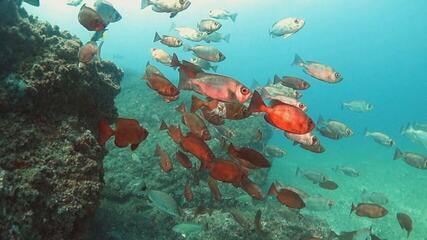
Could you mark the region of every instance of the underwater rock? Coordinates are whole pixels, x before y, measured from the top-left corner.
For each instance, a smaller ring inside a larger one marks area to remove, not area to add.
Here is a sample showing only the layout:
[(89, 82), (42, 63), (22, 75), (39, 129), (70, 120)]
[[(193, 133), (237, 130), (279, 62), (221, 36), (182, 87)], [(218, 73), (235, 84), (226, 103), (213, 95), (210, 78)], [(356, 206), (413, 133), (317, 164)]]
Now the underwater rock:
[(114, 105), (114, 99), (120, 90), (120, 83), (123, 73), (112, 62), (102, 62), (82, 70), (78, 69), (77, 53), (82, 41), (66, 32), (61, 32), (59, 28), (28, 15), (24, 9), (19, 7), (20, 1), (4, 0), (0, 2), (0, 46), (0, 89), (0, 157), (0, 239), (83, 239), (87, 220), (93, 214), (99, 203), (99, 198), (103, 185), (103, 159), (106, 154), (106, 150), (98, 145), (95, 134), (98, 121), (105, 118), (111, 121), (117, 117), (117, 111)]

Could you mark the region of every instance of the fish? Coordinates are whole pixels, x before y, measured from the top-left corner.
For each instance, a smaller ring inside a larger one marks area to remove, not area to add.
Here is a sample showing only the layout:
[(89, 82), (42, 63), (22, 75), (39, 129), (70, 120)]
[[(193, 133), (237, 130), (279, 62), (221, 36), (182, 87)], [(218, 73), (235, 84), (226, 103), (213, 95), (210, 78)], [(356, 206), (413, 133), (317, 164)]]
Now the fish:
[(82, 68), (96, 60), (100, 62), (100, 57), (101, 51), (103, 44), (103, 40), (98, 47), (97, 42), (89, 42), (82, 46), (79, 50), (78, 54), (79, 64), (79, 68)]
[(305, 112), (308, 110), (308, 106), (302, 103), (298, 100), (294, 98), (281, 95), (271, 96), (267, 93), (268, 94), (264, 94), (264, 97), (271, 100), (271, 103), (274, 104), (278, 103), (278, 104), (282, 103), (294, 106), (300, 109)]
[(154, 59), (159, 62), (167, 66), (170, 66), (172, 61), (172, 57), (164, 50), (159, 48), (151, 48), (151, 54)]
[(326, 211), (331, 210), (335, 203), (334, 201), (323, 197), (319, 195), (317, 196), (311, 196), (305, 199), (304, 200), (306, 207), (307, 210), (316, 211)]
[(379, 132), (369, 132), (366, 128), (364, 136), (367, 137), (371, 137), (375, 142), (384, 146), (391, 147), (395, 145), (395, 143), (393, 139), (387, 135), (383, 133)]
[(155, 36), (153, 42), (155, 42), (159, 41), (163, 44), (169, 47), (175, 47), (173, 48), (180, 47), (181, 47), (183, 43), (181, 39), (171, 36), (166, 35), (160, 36), (156, 31)]
[(175, 29), (182, 38), (195, 42), (199, 42), (203, 40), (207, 37), (208, 34), (205, 32), (201, 32), (193, 28), (187, 27), (176, 27)]
[(95, 4), (94, 5), (95, 9), (98, 14), (102, 18), (105, 25), (109, 25), (110, 23), (114, 23), (120, 21), (122, 18), (121, 14), (117, 11), (111, 3), (105, 0), (96, 0)]
[(353, 112), (362, 113), (369, 112), (373, 110), (374, 108), (374, 106), (370, 103), (364, 100), (352, 100), (354, 101), (347, 102), (343, 102), (341, 106), (343, 110), (344, 109), (347, 109)]
[(410, 125), (409, 126), (403, 129), (402, 128), (401, 134), (406, 136), (412, 141), (415, 143), (419, 144), (425, 148), (427, 148), (427, 131), (423, 130), (419, 128), (417, 129), (413, 127), (415, 126)]
[(275, 37), (279, 37), (288, 38), (303, 28), (305, 24), (305, 20), (300, 18), (296, 18), (290, 17), (289, 18), (285, 18), (278, 21), (273, 24), (270, 31), (270, 36)]
[(253, 113), (256, 112), (265, 112), (266, 114), (264, 118), (271, 125), (277, 128), (290, 133), (299, 134), (304, 134), (310, 132), (314, 129), (315, 125), (311, 118), (306, 115), (303, 111), (296, 107), (291, 105), (285, 104), (276, 104), (269, 107), (265, 104), (260, 94), (255, 90), (249, 106), (249, 112)]
[(266, 168), (270, 168), (272, 166), (271, 165), (270, 161), (265, 158), (262, 154), (255, 150), (251, 148), (245, 147), (237, 148), (232, 144), (230, 144), (228, 148), (228, 152), (234, 159), (239, 161), (241, 164), (243, 166), (250, 169)]
[(322, 116), (319, 116), (319, 118), (317, 124), (318, 125), (327, 127), (328, 130), (332, 132), (330, 133), (336, 134), (340, 137), (347, 137), (352, 136), (354, 132), (345, 124), (339, 121), (335, 120), (324, 120)]
[(237, 223), (243, 228), (247, 230), (249, 230), (251, 229), (251, 225), (247, 219), (243, 215), (240, 211), (233, 209), (228, 209), (228, 211), (236, 223)]
[(318, 132), (323, 136), (329, 138), (329, 139), (338, 140), (342, 138), (339, 133), (335, 132), (327, 127), (317, 127)]
[(312, 131), (305, 134), (296, 134), (285, 132), (284, 131), (284, 136), (290, 140), (294, 142), (294, 144), (296, 144), (309, 145), (309, 146), (317, 144), (319, 141), (317, 137), (313, 135)]
[(179, 89), (192, 90), (205, 96), (214, 99), (225, 102), (238, 102), (243, 103), (247, 101), (252, 95), (251, 91), (245, 86), (237, 80), (226, 76), (215, 74), (206, 73), (198, 66), (186, 61), (180, 63), (176, 55), (174, 53), (172, 61), (172, 67), (179, 67), (180, 78), (179, 81)]
[(420, 154), (412, 152), (403, 152), (398, 148), (397, 147), (395, 151), (394, 158), (392, 159), (397, 160), (403, 158), (405, 162), (406, 163), (410, 166), (420, 169), (427, 169), (427, 157), (424, 156)]
[(205, 60), (197, 57), (194, 57), (190, 59), (190, 62), (200, 67), (204, 70), (208, 70), (207, 71), (211, 70), (215, 72), (217, 71), (218, 66), (210, 64), (212, 63), (210, 62)]
[(183, 102), (181, 105), (177, 107), (177, 111), (181, 112), (182, 114), (182, 121), (190, 130), (190, 131), (201, 139), (205, 141), (207, 141), (211, 139), (211, 135), (206, 125), (202, 119), (196, 114), (191, 112), (187, 112), (185, 108), (185, 104)]
[(193, 199), (193, 193), (191, 189), (191, 187), (188, 181), (185, 185), (183, 195), (185, 199), (187, 202), (191, 202)]
[(407, 237), (408, 239), (413, 228), (413, 225), (412, 220), (410, 216), (404, 213), (398, 212), (400, 213), (397, 213), (396, 217), (398, 221), (401, 228), (402, 229), (407, 231)]
[(327, 181), (327, 178), (323, 173), (309, 170), (302, 170), (298, 167), (297, 167), (295, 175), (298, 176), (302, 176), (313, 183), (314, 184), (319, 184), (324, 182)]
[(66, 3), (66, 4), (70, 6), (75, 6), (75, 7), (79, 6), (82, 2), (84, 0), (72, 0)]
[(285, 205), (290, 208), (297, 209), (301, 209), (305, 207), (305, 204), (301, 197), (295, 192), (289, 189), (284, 188), (286, 189), (277, 190), (275, 184), (273, 183), (270, 188), (270, 189), (274, 189), (272, 191), (268, 191), (273, 195), (275, 195), (277, 199), (281, 204)]
[(171, 171), (173, 168), (173, 166), (169, 156), (160, 146), (158, 143), (156, 146), (155, 152), (155, 156), (159, 156), (160, 157), (160, 161), (159, 164), (162, 170), (167, 173)]
[(254, 222), (255, 230), (258, 235), (263, 238), (266, 236), (267, 232), (262, 229), (261, 216), (262, 213), (260, 209), (258, 211), (257, 209), (256, 217), (255, 215)]
[(247, 118), (252, 114), (248, 110), (248, 109), (245, 105), (238, 102), (223, 102), (216, 100), (204, 101), (197, 97), (193, 95), (192, 100), (191, 111), (194, 112), (201, 108), (205, 108), (210, 111), (212, 111), (216, 113), (222, 117), (226, 119), (233, 120), (239, 120)]
[(23, 0), (23, 2), (25, 2), (33, 6), (38, 7), (40, 6), (40, 1), (38, 0)]
[(149, 133), (146, 129), (141, 126), (137, 120), (131, 119), (121, 118), (117, 118), (115, 125), (116, 125), (116, 129), (114, 130), (110, 127), (109, 123), (105, 120), (100, 121), (98, 128), (98, 143), (103, 146), (104, 146), (107, 141), (113, 136), (115, 137), (115, 145), (120, 148), (124, 148), (130, 145), (133, 152), (139, 145), (142, 142), (146, 139)]
[(275, 75), (274, 78), (274, 82), (275, 84), (279, 83), (286, 87), (287, 87), (291, 88), (295, 90), (305, 90), (309, 88), (310, 88), (311, 85), (306, 81), (300, 78), (288, 76), (284, 76), (280, 78), (278, 75)]
[(381, 206), (381, 205), (370, 203), (360, 203), (356, 206), (352, 203), (350, 214), (354, 212), (359, 216), (361, 217), (376, 218), (381, 218), (388, 214), (388, 210)]
[(208, 109), (204, 108), (201, 109), (203, 118), (209, 122), (210, 123), (216, 126), (223, 125), (225, 122), (224, 116), (218, 114), (213, 111), (209, 111)]
[(415, 123), (411, 126), (416, 130), (427, 131), (427, 123)]
[(105, 29), (107, 25), (103, 20), (101, 16), (93, 9), (86, 6), (86, 4), (83, 4), (78, 14), (78, 19), (79, 23), (89, 31), (101, 31)]
[(185, 45), (184, 44), (183, 49), (183, 50), (187, 52), (192, 51), (197, 57), (210, 62), (220, 62), (224, 61), (226, 57), (225, 56), (221, 51), (214, 47), (205, 45), (197, 45), (193, 47)]
[(152, 10), (159, 13), (170, 13), (170, 18), (171, 18), (175, 17), (178, 13), (188, 9), (191, 4), (191, 2), (187, 0), (141, 0), (141, 9), (144, 9), (149, 6), (152, 6)]
[(234, 22), (235, 22), (238, 15), (237, 13), (232, 13), (226, 10), (222, 9), (210, 9), (208, 13), (211, 18), (218, 19), (230, 19)]
[(240, 187), (250, 196), (254, 199), (259, 200), (263, 200), (264, 198), (261, 188), (255, 183), (248, 178), (243, 178), (240, 184)]
[(257, 89), (259, 89), (264, 97), (271, 98), (281, 96), (298, 99), (302, 97), (301, 93), (291, 88), (285, 86), (279, 83), (274, 84), (274, 83)]
[(215, 160), (211, 165), (211, 167), (209, 170), (209, 174), (213, 179), (224, 182), (229, 183), (240, 184), (240, 183), (245, 176), (245, 174), (240, 166), (234, 162), (229, 160), (217, 159), (219, 160)]
[(286, 153), (286, 151), (282, 149), (275, 146), (267, 145), (264, 149), (264, 151), (267, 157), (279, 158), (284, 156)]
[(203, 40), (208, 43), (214, 42), (217, 43), (222, 41), (226, 41), (224, 42), (228, 43), (230, 42), (231, 34), (223, 34), (216, 31), (207, 35)]
[(161, 191), (155, 190), (149, 190), (147, 193), (148, 197), (152, 203), (154, 207), (158, 208), (160, 210), (173, 216), (178, 217), (181, 215), (180, 211), (176, 202), (169, 194)]
[(181, 234), (182, 237), (187, 238), (185, 237), (192, 235), (190, 234), (198, 233), (203, 231), (203, 225), (194, 223), (188, 223), (184, 222), (186, 223), (180, 223), (176, 225), (172, 228), (173, 231), (179, 234)]
[(343, 76), (333, 68), (327, 65), (321, 63), (310, 61), (304, 61), (301, 57), (296, 54), (293, 62), (292, 65), (298, 66), (303, 68), (303, 71), (307, 74), (319, 80), (329, 83), (338, 83), (342, 81), (343, 80)]
[(320, 181), (319, 186), (324, 189), (329, 190), (336, 190), (338, 187), (337, 183), (334, 183), (336, 182), (329, 180), (325, 180), (327, 181), (321, 182)]
[(347, 166), (336, 166), (335, 171), (338, 172), (338, 171), (348, 176), (355, 177), (361, 176), (360, 175), (360, 173), (355, 169), (351, 167)]
[(181, 151), (177, 151), (175, 157), (175, 158), (184, 168), (191, 169), (193, 165), (192, 164), (191, 160), (189, 159), (187, 155), (186, 155), (182, 152)]
[(304, 149), (310, 151), (314, 153), (322, 153), (326, 151), (326, 150), (320, 143), (319, 141), (317, 144), (312, 145), (308, 145), (300, 144), (299, 146)]
[(217, 201), (219, 201), (223, 198), (222, 197), (221, 193), (217, 185), (216, 180), (209, 176), (208, 177), (208, 181), (207, 179), (208, 186), (214, 199)]
[(178, 88), (169, 80), (155, 67), (148, 62), (146, 66), (145, 72), (142, 78), (142, 79), (147, 81), (147, 86), (151, 89), (157, 92), (164, 100), (164, 101), (169, 102), (177, 100), (179, 97), (180, 92)]
[(218, 30), (222, 27), (222, 24), (217, 21), (210, 19), (202, 19), (198, 24), (197, 26), (199, 30), (199, 31), (204, 32), (208, 32), (206, 33), (210, 34)]
[(387, 197), (384, 193), (378, 192), (369, 192), (365, 189), (363, 189), (361, 193), (360, 197), (363, 202), (370, 202), (375, 203), (380, 205), (384, 205), (388, 203), (389, 201)]

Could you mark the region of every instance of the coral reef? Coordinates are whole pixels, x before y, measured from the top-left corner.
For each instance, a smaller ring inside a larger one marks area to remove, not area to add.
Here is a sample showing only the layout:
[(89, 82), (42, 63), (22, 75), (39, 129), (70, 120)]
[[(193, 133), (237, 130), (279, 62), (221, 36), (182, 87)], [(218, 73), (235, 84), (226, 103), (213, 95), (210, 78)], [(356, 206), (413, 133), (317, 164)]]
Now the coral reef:
[(19, 7), (19, 3), (11, 0), (2, 0), (0, 4), (0, 46), (0, 109), (1, 114), (0, 123), (0, 239), (82, 239), (85, 231), (86, 221), (94, 212), (99, 203), (99, 198), (103, 185), (103, 159), (106, 154), (106, 150), (98, 145), (96, 139), (96, 124), (101, 119), (112, 120), (117, 117), (117, 111), (114, 105), (114, 98), (120, 91), (120, 83), (123, 73), (111, 62), (101, 62), (93, 64), (84, 69), (79, 69), (77, 56), (81, 41), (67, 32), (61, 32), (59, 28), (28, 15), (24, 9)]

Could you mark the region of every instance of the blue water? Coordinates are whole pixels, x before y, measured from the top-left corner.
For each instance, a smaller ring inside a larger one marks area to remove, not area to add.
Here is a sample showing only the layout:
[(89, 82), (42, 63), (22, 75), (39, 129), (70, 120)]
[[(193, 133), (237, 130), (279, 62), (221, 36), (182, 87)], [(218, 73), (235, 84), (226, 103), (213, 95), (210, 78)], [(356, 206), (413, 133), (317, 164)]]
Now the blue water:
[[(235, 77), (250, 86), (254, 78), (264, 84), (276, 74), (298, 76), (307, 79), (313, 87), (304, 92), (302, 101), (309, 106), (309, 115), (316, 120), (319, 115), (343, 121), (355, 131), (354, 137), (337, 141), (321, 138), (327, 150), (324, 154), (316, 155), (292, 146), (280, 131), (276, 131), (270, 143), (284, 148), (289, 152), (285, 158), (275, 160), (270, 180), (279, 179), (288, 184), (300, 187), (313, 194), (319, 194), (336, 200), (337, 204), (330, 212), (312, 213), (325, 218), (334, 230), (338, 231), (373, 226), (377, 233), (387, 239), (406, 239), (406, 234), (400, 228), (395, 218), (395, 213), (401, 211), (411, 214), (414, 221), (414, 230), (410, 239), (426, 239), (427, 229), (427, 194), (425, 187), (427, 180), (427, 172), (412, 168), (400, 161), (392, 161), (394, 149), (381, 146), (362, 136), (365, 128), (386, 133), (394, 138), (400, 148), (406, 151), (414, 151), (427, 155), (427, 150), (400, 135), (400, 128), (410, 122), (427, 122), (427, 83), (426, 79), (427, 55), (427, 1), (381, 0), (355, 0), (351, 1), (335, 0), (322, 1), (308, 0), (291, 1), (285, 0), (258, 1), (254, 0), (193, 0), (190, 8), (171, 20), (168, 15), (155, 13), (148, 8), (141, 11), (137, 0), (110, 0), (123, 16), (123, 21), (109, 25), (101, 58), (112, 60), (125, 70), (142, 72), (147, 61), (152, 60), (149, 49), (153, 47), (161, 47), (172, 53), (173, 51), (152, 41), (155, 32), (178, 35), (168, 30), (172, 22), (179, 26), (195, 26), (200, 19), (208, 17), (207, 12), (213, 8), (224, 8), (239, 14), (236, 22), (224, 21), (220, 32), (232, 34), (230, 43), (214, 43), (228, 58), (219, 65), (219, 73)], [(78, 8), (66, 6), (65, 1), (45, 0), (40, 8), (24, 5), (32, 13), (77, 35), (84, 41), (89, 40), (90, 35), (77, 21)], [(383, 192), (389, 197), (390, 203), (386, 206), (390, 212), (385, 218), (378, 220), (363, 219), (348, 215), (351, 203), (357, 201), (362, 188)], [(305, 60), (318, 61), (332, 66), (344, 76), (344, 81), (333, 85), (318, 81), (304, 74), (299, 67), (290, 66), (296, 52)], [(295, 177), (294, 173), (297, 166), (306, 169), (320, 170), (341, 184), (339, 190), (332, 192), (320, 190), (304, 179)], [(272, 24), (282, 18), (292, 16), (306, 19), (305, 27), (289, 39), (271, 38), (267, 32)], [(341, 102), (356, 99), (364, 99), (374, 104), (374, 111), (360, 114), (341, 109)], [(360, 178), (351, 178), (337, 174), (330, 169), (339, 164), (350, 165), (362, 172)], [(176, 82), (178, 73), (165, 67), (161, 69)], [(176, 50), (180, 58), (190, 58), (191, 54)]]

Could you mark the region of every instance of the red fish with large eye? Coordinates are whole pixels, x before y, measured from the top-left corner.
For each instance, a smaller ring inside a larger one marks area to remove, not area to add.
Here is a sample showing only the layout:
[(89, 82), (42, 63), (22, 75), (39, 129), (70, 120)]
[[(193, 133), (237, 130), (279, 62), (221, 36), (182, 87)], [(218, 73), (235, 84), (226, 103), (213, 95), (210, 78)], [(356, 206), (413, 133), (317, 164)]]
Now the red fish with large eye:
[(171, 171), (173, 168), (173, 166), (169, 156), (160, 146), (160, 145), (157, 144), (155, 152), (155, 155), (160, 157), (160, 161), (159, 164), (162, 170), (167, 173)]
[(223, 75), (206, 73), (198, 66), (186, 61), (179, 62), (178, 57), (174, 54), (172, 59), (171, 66), (175, 68), (179, 67), (180, 78), (179, 81), (179, 89), (192, 90), (212, 99), (218, 100), (224, 102), (234, 102), (245, 103), (251, 96), (251, 91), (241, 83), (235, 79)]
[(99, 133), (99, 137), (98, 142), (103, 146), (113, 135), (115, 138), (115, 145), (120, 148), (124, 148), (130, 145), (132, 151), (136, 149), (142, 141), (146, 139), (149, 133), (146, 129), (140, 126), (138, 121), (133, 119), (118, 118), (116, 121), (116, 129), (114, 130), (109, 126), (108, 122), (104, 120), (99, 123), (99, 127), (98, 129)]
[(240, 183), (244, 177), (246, 177), (244, 172), (240, 166), (239, 166), (235, 163), (231, 161), (223, 160), (218, 160), (214, 162), (213, 162), (211, 166), (212, 166), (210, 170), (210, 176), (215, 179), (219, 181), (237, 184), (241, 184)]
[(96, 31), (98, 32), (103, 30), (106, 28), (106, 24), (104, 22), (102, 18), (95, 10), (88, 7), (87, 7), (85, 3), (81, 8), (79, 12), (78, 17), (79, 23), (83, 26), (89, 31)]
[(172, 84), (157, 68), (152, 65), (148, 63), (147, 63), (146, 67), (145, 72), (142, 78), (143, 79), (147, 81), (147, 86), (157, 92), (166, 102), (170, 102), (178, 99), (180, 93), (177, 87)]
[(304, 134), (309, 132), (314, 129), (315, 125), (311, 118), (307, 116), (305, 112), (298, 108), (294, 106), (286, 104), (277, 104), (270, 107), (267, 106), (262, 99), (261, 95), (256, 91), (255, 92), (249, 106), (249, 112), (266, 112), (265, 120), (270, 124), (280, 129), (290, 133), (299, 134)]

